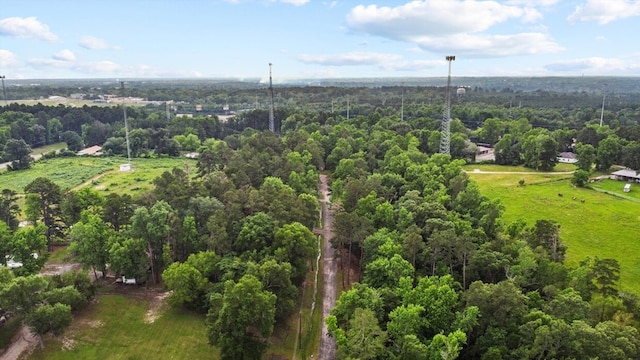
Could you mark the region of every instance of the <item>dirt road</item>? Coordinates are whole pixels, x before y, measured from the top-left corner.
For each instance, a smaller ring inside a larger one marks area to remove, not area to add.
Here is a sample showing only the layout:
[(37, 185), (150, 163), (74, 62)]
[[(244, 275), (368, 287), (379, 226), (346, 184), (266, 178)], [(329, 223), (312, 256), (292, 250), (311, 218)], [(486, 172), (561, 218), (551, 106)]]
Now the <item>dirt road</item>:
[(323, 251), (323, 291), (322, 314), (322, 322), (319, 355), (320, 360), (335, 360), (336, 347), (335, 340), (329, 336), (325, 320), (330, 313), (331, 309), (335, 306), (337, 294), (336, 283), (336, 262), (334, 259), (334, 250), (329, 240), (333, 237), (332, 227), (333, 217), (330, 202), (330, 194), (326, 175), (320, 175), (320, 180), (319, 189), (322, 195), (321, 199), (323, 218), (323, 227), (322, 231), (324, 240)]

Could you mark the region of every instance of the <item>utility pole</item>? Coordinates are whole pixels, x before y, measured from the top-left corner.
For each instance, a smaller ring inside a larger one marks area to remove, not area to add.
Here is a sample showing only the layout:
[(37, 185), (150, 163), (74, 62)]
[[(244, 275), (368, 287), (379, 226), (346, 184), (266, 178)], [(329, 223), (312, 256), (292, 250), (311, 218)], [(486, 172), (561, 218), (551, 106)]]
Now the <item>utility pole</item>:
[(271, 132), (275, 132), (274, 108), (274, 98), (272, 82), (272, 63), (269, 63), (269, 86), (270, 98), (271, 102), (269, 110), (269, 129)]
[(446, 60), (448, 63), (448, 77), (447, 84), (446, 103), (444, 112), (443, 117), (441, 134), (440, 153), (446, 154), (450, 154), (450, 126), (451, 120), (450, 116), (451, 106), (451, 93), (450, 89), (451, 85), (451, 65), (452, 61), (455, 61), (455, 56), (446, 56)]
[(4, 103), (5, 101), (5, 106), (8, 105), (6, 95), (5, 82), (4, 84), (5, 75), (0, 75), (0, 78), (2, 82), (3, 95)]

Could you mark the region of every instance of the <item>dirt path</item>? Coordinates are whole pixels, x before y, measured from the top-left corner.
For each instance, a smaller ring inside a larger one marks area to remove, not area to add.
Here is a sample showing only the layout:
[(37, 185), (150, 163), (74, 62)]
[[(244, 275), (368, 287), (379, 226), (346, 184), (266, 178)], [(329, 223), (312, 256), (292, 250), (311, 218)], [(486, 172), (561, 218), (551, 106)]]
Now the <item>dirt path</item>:
[(31, 333), (27, 326), (23, 325), (18, 332), (14, 337), (11, 345), (7, 349), (0, 357), (3, 360), (17, 360), (24, 353), (31, 352), (35, 348), (38, 343), (38, 340), (35, 335)]
[(70, 189), (72, 191), (77, 191), (85, 187), (90, 185), (95, 181), (103, 177), (108, 174), (110, 174), (116, 171), (117, 170), (108, 170), (93, 177), (78, 185), (77, 185)]
[(335, 306), (337, 294), (336, 283), (336, 263), (334, 259), (334, 250), (329, 240), (333, 237), (332, 227), (333, 219), (333, 213), (331, 209), (329, 189), (326, 175), (320, 175), (320, 180), (319, 189), (322, 195), (321, 203), (324, 222), (322, 232), (324, 240), (323, 249), (323, 291), (322, 314), (322, 322), (319, 355), (319, 360), (334, 360), (336, 348), (335, 340), (329, 336), (325, 320), (330, 313), (331, 309)]

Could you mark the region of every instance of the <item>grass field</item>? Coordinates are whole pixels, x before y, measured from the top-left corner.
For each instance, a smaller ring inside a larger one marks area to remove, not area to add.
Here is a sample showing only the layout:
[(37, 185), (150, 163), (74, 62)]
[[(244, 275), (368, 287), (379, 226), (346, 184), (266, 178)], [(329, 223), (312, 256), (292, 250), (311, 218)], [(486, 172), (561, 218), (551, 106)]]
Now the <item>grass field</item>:
[[(640, 224), (640, 203), (586, 188), (574, 188), (570, 182), (571, 175), (553, 174), (483, 174), (470, 171), (469, 175), (479, 186), (483, 194), (491, 198), (499, 198), (506, 207), (503, 217), (504, 223), (508, 224), (520, 218), (524, 219), (529, 226), (539, 219), (548, 219), (556, 221), (561, 225), (561, 236), (567, 246), (567, 265), (574, 266), (586, 257), (614, 258), (618, 260), (621, 266), (621, 289), (640, 294)], [(619, 187), (622, 195), (622, 182), (613, 183), (603, 182), (604, 186)], [(517, 186), (520, 179), (525, 179), (525, 186)], [(473, 166), (486, 171), (498, 170), (486, 170), (480, 166)]]
[(154, 307), (147, 298), (119, 295), (98, 295), (95, 303), (76, 315), (76, 319), (62, 337), (55, 339), (47, 337), (45, 350), (37, 349), (29, 359), (186, 359), (215, 359), (219, 357), (216, 349), (208, 345), (204, 320), (204, 316), (175, 309), (165, 308), (158, 317), (151, 323), (147, 313)]
[(26, 170), (0, 173), (0, 189), (10, 189), (22, 194), (25, 186), (38, 177), (46, 177), (60, 186), (63, 190), (76, 189), (83, 186), (92, 186), (96, 189), (108, 192), (126, 193), (135, 196), (154, 187), (152, 181), (165, 171), (169, 171), (175, 167), (184, 168), (186, 163), (190, 170), (196, 172), (196, 161), (192, 159), (180, 158), (164, 158), (136, 159), (132, 161), (134, 169), (130, 172), (119, 172), (119, 165), (127, 162), (125, 158), (113, 157), (71, 157), (41, 160), (35, 163), (31, 169)]
[(115, 169), (121, 161), (111, 158), (71, 157), (73, 158), (57, 158), (41, 160), (34, 163), (31, 169), (18, 171), (4, 172), (0, 174), (0, 189), (10, 189), (20, 193), (24, 193), (24, 187), (38, 177), (44, 177), (49, 179), (56, 183), (64, 190), (66, 190), (108, 170)]

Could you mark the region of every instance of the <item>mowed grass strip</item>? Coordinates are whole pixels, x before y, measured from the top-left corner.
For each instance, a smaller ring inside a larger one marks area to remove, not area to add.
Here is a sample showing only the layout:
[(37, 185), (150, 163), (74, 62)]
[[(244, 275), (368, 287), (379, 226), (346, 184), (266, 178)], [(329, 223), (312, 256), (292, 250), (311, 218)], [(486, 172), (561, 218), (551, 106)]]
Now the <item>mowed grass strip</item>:
[(163, 307), (161, 314), (152, 322), (148, 321), (147, 313), (151, 307), (148, 299), (121, 295), (97, 295), (97, 302), (77, 315), (69, 329), (57, 339), (47, 337), (45, 350), (37, 349), (29, 359), (58, 359), (62, 360), (81, 359), (219, 359), (218, 349), (208, 346), (204, 316), (177, 309)]
[[(506, 207), (503, 217), (504, 224), (508, 224), (520, 218), (524, 219), (530, 227), (539, 219), (555, 220), (560, 226), (560, 236), (568, 247), (566, 263), (572, 267), (577, 266), (580, 261), (587, 257), (614, 258), (620, 263), (621, 271), (620, 288), (624, 290), (640, 294), (640, 225), (640, 203), (584, 188), (574, 188), (570, 182), (571, 175), (563, 175), (533, 174), (529, 175), (515, 174), (476, 174), (469, 172), (470, 176), (480, 187), (482, 193), (490, 198), (499, 198)], [(518, 186), (520, 178), (525, 180), (525, 186)]]

